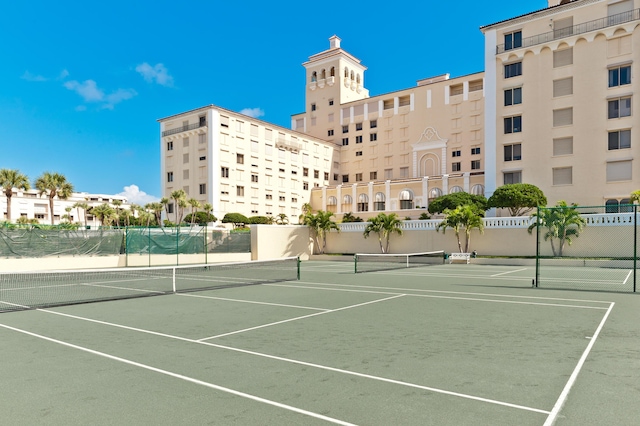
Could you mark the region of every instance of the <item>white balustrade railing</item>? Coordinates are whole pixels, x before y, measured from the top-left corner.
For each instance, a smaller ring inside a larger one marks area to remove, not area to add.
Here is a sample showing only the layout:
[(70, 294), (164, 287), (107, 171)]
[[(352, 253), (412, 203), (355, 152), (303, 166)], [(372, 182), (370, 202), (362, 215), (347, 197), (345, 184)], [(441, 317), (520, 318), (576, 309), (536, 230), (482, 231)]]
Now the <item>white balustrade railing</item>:
[[(608, 213), (606, 214), (582, 214), (581, 216), (586, 222), (586, 226), (630, 226), (634, 224), (634, 213)], [(536, 218), (528, 216), (521, 216), (519, 217), (492, 217), (483, 219), (485, 229), (503, 229), (526, 228), (535, 223)], [(406, 220), (402, 222), (401, 228), (403, 231), (414, 230), (436, 230), (437, 226), (441, 223), (442, 219), (433, 219), (429, 220)], [(338, 223), (341, 232), (364, 232), (368, 222)]]

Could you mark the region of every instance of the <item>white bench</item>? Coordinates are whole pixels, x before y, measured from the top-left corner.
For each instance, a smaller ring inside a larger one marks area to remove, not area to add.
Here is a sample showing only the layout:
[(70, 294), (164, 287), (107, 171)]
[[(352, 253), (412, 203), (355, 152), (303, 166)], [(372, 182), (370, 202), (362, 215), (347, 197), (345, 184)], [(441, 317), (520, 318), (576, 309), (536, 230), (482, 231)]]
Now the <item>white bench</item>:
[(450, 254), (449, 255), (449, 263), (464, 263), (468, 264), (470, 263), (471, 253), (452, 253)]

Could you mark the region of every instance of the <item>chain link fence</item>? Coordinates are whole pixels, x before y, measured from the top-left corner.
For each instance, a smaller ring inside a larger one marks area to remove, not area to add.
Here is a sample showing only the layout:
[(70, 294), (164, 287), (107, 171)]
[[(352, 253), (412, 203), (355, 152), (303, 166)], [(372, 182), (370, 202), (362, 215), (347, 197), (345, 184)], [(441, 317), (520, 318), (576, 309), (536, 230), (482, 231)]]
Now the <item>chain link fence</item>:
[(528, 230), (537, 234), (536, 267), (536, 277), (533, 285), (541, 288), (572, 289), (621, 292), (637, 292), (638, 242), (638, 205), (599, 206), (590, 207), (562, 205), (557, 207), (538, 208), (534, 215), (535, 221)]

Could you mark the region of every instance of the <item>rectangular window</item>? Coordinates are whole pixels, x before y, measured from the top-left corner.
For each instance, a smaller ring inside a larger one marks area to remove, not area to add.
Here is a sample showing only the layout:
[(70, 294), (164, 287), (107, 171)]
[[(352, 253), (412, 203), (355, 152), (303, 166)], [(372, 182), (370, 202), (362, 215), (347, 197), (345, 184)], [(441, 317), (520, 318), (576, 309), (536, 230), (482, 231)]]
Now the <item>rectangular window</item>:
[(272, 194), (266, 194), (266, 199), (268, 200), (272, 200), (273, 196)]
[(168, 205), (167, 203), (167, 213), (171, 214), (174, 213), (174, 205), (173, 203), (169, 203)]
[(206, 160), (206, 156), (201, 156), (200, 155), (199, 160), (202, 161)]
[(188, 170), (183, 170), (183, 178), (184, 180), (189, 179), (189, 170), (187, 169)]
[(334, 135), (334, 131), (333, 129), (329, 129), (327, 133), (329, 135), (327, 136), (332, 136)]
[(370, 123), (370, 128), (377, 128), (377, 120), (371, 120)]
[(342, 133), (348, 133), (349, 130), (349, 126), (348, 125), (344, 125), (343, 127), (342, 125)]
[(522, 131), (522, 116), (515, 116), (513, 117), (508, 117), (504, 118), (504, 133), (507, 134), (514, 133), (518, 133)]
[(628, 181), (632, 179), (632, 160), (624, 160), (626, 161), (607, 162), (606, 176), (607, 182)]
[[(205, 144), (207, 141), (206, 134), (198, 134), (199, 144)], [(200, 117), (203, 118), (205, 117)]]
[(355, 155), (358, 156), (362, 156), (363, 152), (361, 151), (356, 151)]
[(316, 111), (316, 105), (317, 104), (313, 103), (311, 105), (311, 111)]
[(572, 167), (564, 167), (562, 168), (553, 168), (552, 173), (553, 185), (572, 185)]
[(513, 144), (511, 145), (505, 145), (504, 148), (504, 160), (505, 162), (510, 161), (515, 161), (520, 160), (522, 159), (521, 154), (521, 144)]
[(251, 182), (257, 183), (258, 181), (258, 175), (252, 174), (251, 177)]
[(370, 141), (377, 141), (377, 133), (371, 133), (370, 136)]
[(185, 138), (183, 138), (183, 147), (189, 147), (189, 138), (187, 137)]
[(206, 184), (200, 184), (199, 187), (199, 194), (202, 195), (206, 194)]
[(370, 180), (377, 180), (377, 171), (373, 171), (375, 172), (370, 172)]
[(452, 164), (452, 172), (457, 172), (461, 171), (461, 163), (459, 162), (455, 162), (453, 163)]
[(521, 170), (516, 172), (509, 172), (503, 173), (504, 184), (506, 185), (507, 184), (522, 183), (522, 174)]
[(237, 154), (237, 164), (244, 164), (244, 155), (242, 154)]
[(515, 88), (504, 90), (504, 106), (509, 106), (523, 103), (522, 102), (522, 87)]
[(236, 195), (240, 197), (243, 197), (244, 195), (244, 186), (237, 186), (236, 189)]
[(362, 127), (362, 122), (358, 123), (356, 123), (356, 131), (362, 130), (363, 126)]
[(168, 172), (167, 175), (167, 182), (173, 182), (173, 172)]
[(400, 178), (408, 178), (409, 176), (409, 168), (407, 167), (401, 167), (400, 170)]
[(336, 173), (333, 174), (333, 179), (334, 181), (338, 181), (339, 177), (340, 176)]
[(481, 148), (479, 147), (474, 147), (472, 148), (471, 149), (471, 155), (479, 155), (481, 152)]
[(303, 175), (304, 177), (308, 177), (309, 175), (309, 169), (307, 168), (303, 168)]
[(334, 104), (334, 100), (332, 99), (330, 99), (328, 100), (329, 106), (333, 106)]
[(279, 196), (279, 201), (286, 201), (286, 197), (284, 196)]
[(361, 173), (356, 173), (355, 177), (355, 181), (357, 182), (361, 182), (363, 179), (363, 174)]
[(348, 138), (342, 138), (342, 144), (343, 146), (347, 146), (348, 144)]
[(573, 154), (573, 137), (567, 137), (565, 138), (559, 138), (553, 140), (553, 155), (556, 156), (565, 155), (569, 155)]
[(511, 78), (513, 77), (522, 75), (522, 62), (518, 62), (510, 64), (504, 66), (504, 78)]
[(631, 84), (631, 67), (629, 64), (628, 66), (618, 67), (609, 69), (609, 76), (608, 87), (614, 87)]
[(565, 109), (553, 110), (553, 127), (565, 126), (573, 124), (573, 108), (563, 108)]
[(328, 172), (324, 172), (324, 180), (327, 181), (329, 180), (329, 174)]
[(363, 136), (362, 135), (358, 135), (357, 137), (356, 135), (356, 144), (361, 143), (362, 143), (363, 139)]
[(459, 150), (454, 150), (456, 151), (452, 151), (452, 157), (460, 157), (461, 155), (461, 151)]
[(475, 160), (471, 161), (471, 169), (474, 170), (480, 170), (480, 160)]
[(173, 150), (173, 141), (169, 141), (168, 143), (167, 141), (167, 151), (169, 151)]
[(319, 170), (314, 170), (314, 178), (317, 179), (319, 178), (319, 172), (320, 174)]
[(393, 169), (385, 169), (384, 172), (384, 176), (385, 180), (389, 180), (393, 178)]
[(303, 190), (308, 190), (309, 188), (309, 183), (307, 182), (303, 182)]
[(573, 94), (573, 79), (574, 78), (571, 77), (553, 81), (553, 97), (557, 97), (571, 95)]
[(229, 168), (227, 167), (221, 167), (221, 177), (224, 178), (228, 178), (229, 176)]
[(630, 148), (631, 139), (630, 135), (632, 130), (621, 130), (609, 132), (608, 137), (608, 149), (611, 150), (623, 149)]
[(631, 114), (631, 97), (627, 97), (623, 98), (615, 99), (608, 101), (608, 118), (611, 119), (630, 116)]
[(522, 47), (522, 33), (521, 31), (518, 31), (507, 34), (504, 35), (505, 45), (505, 51), (507, 50), (511, 50), (513, 49)]
[(566, 48), (568, 49), (558, 50), (553, 52), (553, 68), (556, 68), (571, 65), (573, 64), (573, 48)]
[(349, 175), (342, 175), (342, 182), (344, 183), (348, 183), (349, 181)]
[(190, 154), (187, 153), (183, 154), (183, 164), (189, 163), (189, 155)]

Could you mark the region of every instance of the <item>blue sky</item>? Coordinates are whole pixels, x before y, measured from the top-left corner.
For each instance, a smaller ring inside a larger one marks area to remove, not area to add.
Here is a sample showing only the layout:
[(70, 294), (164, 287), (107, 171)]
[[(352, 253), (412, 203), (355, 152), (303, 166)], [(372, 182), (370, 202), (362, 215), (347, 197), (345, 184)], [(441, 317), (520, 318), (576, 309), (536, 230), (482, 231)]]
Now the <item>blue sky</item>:
[(371, 2), (235, 1), (123, 1), (95, 2), (34, 0), (7, 2), (3, 5), (3, 24), (0, 28), (0, 125), (1, 143), (0, 168), (18, 169), (32, 180), (47, 170), (64, 174), (77, 191), (108, 194), (124, 194), (140, 205), (160, 197), (160, 163), (159, 118), (210, 104), (240, 112), (244, 110), (269, 122), (290, 128), (290, 115), (304, 111), (304, 70), (301, 65), (310, 56), (328, 48), (328, 38), (336, 33), (342, 40), (341, 47), (361, 60), (368, 68), (364, 81), (372, 96), (414, 86), (417, 80), (445, 73), (455, 77), (483, 70), (483, 37), (478, 27), (546, 7), (547, 0), (491, 1), (419, 1)]

